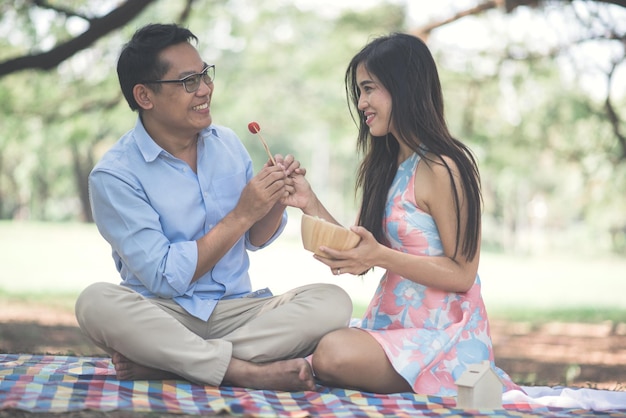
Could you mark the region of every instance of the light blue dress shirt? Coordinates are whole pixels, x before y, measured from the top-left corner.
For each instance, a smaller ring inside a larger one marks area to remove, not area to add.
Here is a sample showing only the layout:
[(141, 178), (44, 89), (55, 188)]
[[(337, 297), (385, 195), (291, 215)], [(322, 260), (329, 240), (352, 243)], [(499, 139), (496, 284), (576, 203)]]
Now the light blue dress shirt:
[[(196, 240), (203, 236), (236, 206), (243, 188), (253, 176), (252, 161), (246, 149), (233, 131), (224, 127), (212, 125), (201, 132), (198, 139), (197, 174), (183, 161), (171, 155), (153, 141), (138, 118), (134, 129), (125, 134), (103, 157), (94, 168), (89, 177), (90, 198), (94, 219), (101, 234), (111, 245), (113, 259), (122, 279), (122, 284), (147, 297), (171, 298), (193, 316), (207, 321), (219, 300), (249, 296), (251, 292), (248, 251), (255, 251), (260, 248), (251, 244), (246, 232), (213, 268), (195, 282), (191, 283), (198, 260)], [(284, 211), (281, 225), (264, 247), (274, 241), (286, 225), (288, 215)]]

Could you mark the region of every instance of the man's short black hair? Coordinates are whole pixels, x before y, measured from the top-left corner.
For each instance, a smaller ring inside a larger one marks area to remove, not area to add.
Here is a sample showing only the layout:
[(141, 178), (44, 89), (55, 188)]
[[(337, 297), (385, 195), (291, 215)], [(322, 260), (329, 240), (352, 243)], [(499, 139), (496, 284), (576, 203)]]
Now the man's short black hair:
[[(133, 89), (135, 85), (147, 80), (158, 80), (169, 70), (168, 65), (159, 59), (159, 54), (168, 47), (184, 42), (197, 42), (197, 38), (190, 30), (174, 24), (149, 24), (137, 30), (129, 42), (125, 44), (118, 59), (117, 70), (120, 87), (132, 111), (141, 109), (133, 97)], [(155, 90), (160, 87), (156, 84)]]

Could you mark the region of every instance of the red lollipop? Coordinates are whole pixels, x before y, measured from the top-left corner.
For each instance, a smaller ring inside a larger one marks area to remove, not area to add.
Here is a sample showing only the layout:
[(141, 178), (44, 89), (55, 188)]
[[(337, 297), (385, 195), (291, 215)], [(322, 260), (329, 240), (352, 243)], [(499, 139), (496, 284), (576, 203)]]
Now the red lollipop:
[(259, 132), (260, 131), (260, 127), (258, 123), (254, 121), (248, 124), (248, 128), (251, 133), (255, 134)]
[(272, 164), (272, 165), (276, 165), (276, 162), (272, 155), (268, 146), (266, 142), (260, 133), (260, 127), (258, 123), (254, 121), (248, 124), (248, 128), (250, 132), (254, 134), (258, 134), (259, 137), (268, 156)]

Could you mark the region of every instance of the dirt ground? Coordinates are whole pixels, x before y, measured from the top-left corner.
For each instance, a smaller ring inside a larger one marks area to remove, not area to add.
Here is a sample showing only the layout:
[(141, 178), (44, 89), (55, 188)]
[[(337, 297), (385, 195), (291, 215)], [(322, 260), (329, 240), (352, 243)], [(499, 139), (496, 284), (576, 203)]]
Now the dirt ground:
[[(491, 323), (497, 365), (510, 374), (518, 384), (555, 386), (560, 385), (626, 391), (626, 323), (616, 323), (610, 322), (595, 324), (569, 323), (554, 323), (538, 324), (497, 321)], [(73, 313), (62, 309), (8, 302), (0, 310), (0, 353), (41, 353), (71, 355), (100, 356), (106, 355), (86, 339), (77, 326)], [(88, 418), (111, 417), (115, 418), (132, 417), (182, 417), (179, 415), (89, 411), (80, 413), (56, 414), (37, 414), (37, 418)], [(34, 415), (18, 411), (0, 411), (0, 418), (17, 417), (30, 417)]]
[(616, 324), (610, 321), (603, 323), (595, 324), (550, 322), (545, 324), (515, 323), (492, 321), (492, 335), (497, 366), (509, 373), (517, 383), (527, 385), (538, 385), (555, 386), (560, 385), (626, 391), (626, 324), (622, 323)]

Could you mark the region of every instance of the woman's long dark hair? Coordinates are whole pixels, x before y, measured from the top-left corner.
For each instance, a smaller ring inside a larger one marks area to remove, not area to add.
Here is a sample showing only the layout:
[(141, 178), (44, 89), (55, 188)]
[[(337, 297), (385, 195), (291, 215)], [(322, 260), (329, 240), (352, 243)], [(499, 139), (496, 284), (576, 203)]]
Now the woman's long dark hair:
[[(481, 226), (481, 203), (480, 178), (477, 164), (469, 148), (450, 135), (445, 121), (443, 96), (435, 62), (426, 45), (418, 37), (400, 33), (395, 33), (377, 38), (365, 46), (350, 62), (345, 75), (346, 94), (353, 117), (358, 120), (359, 130), (357, 147), (364, 157), (357, 174), (356, 190), (361, 192), (362, 201), (358, 224), (370, 230), (379, 242), (385, 242), (383, 231), (383, 220), (389, 189), (398, 169), (399, 139), (422, 157), (426, 158), (420, 144), (435, 156), (430, 158), (431, 163), (442, 164), (447, 168), (453, 188), (457, 225), (455, 258), (459, 251), (469, 261), (477, 255)], [(401, 138), (396, 138), (390, 133), (383, 137), (372, 137), (362, 113), (358, 111), (359, 89), (356, 78), (358, 64), (363, 64), (368, 72), (376, 76), (390, 94), (392, 101), (391, 122)], [(459, 195), (456, 188), (459, 180), (465, 193), (465, 207), (467, 211), (467, 223), (465, 231), (461, 231), (461, 211)], [(457, 165), (460, 175), (456, 178), (442, 156), (450, 158)]]

